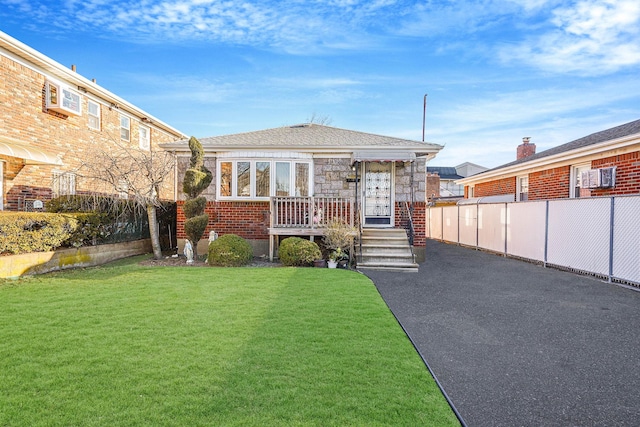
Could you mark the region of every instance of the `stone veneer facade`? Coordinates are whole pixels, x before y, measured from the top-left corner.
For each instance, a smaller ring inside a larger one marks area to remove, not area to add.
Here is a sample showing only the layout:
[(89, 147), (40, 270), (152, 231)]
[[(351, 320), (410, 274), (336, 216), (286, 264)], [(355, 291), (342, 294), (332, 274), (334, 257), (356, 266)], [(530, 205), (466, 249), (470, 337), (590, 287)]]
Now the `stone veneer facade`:
[[(216, 157), (205, 157), (205, 166), (214, 174), (214, 180), (203, 194), (208, 200), (206, 211), (209, 216), (209, 222), (203, 237), (198, 246), (199, 253), (205, 253), (208, 233), (213, 230), (221, 235), (231, 233), (236, 234), (250, 241), (257, 256), (268, 254), (268, 230), (270, 219), (270, 205), (269, 201), (247, 200), (216, 200)], [(315, 158), (313, 162), (314, 178), (314, 196), (325, 197), (354, 198), (356, 190), (354, 182), (348, 182), (346, 178), (355, 176), (350, 158)], [(426, 161), (422, 158), (418, 158), (413, 167), (414, 207), (413, 218), (415, 231), (414, 246), (425, 247), (425, 187)], [(396, 163), (394, 180), (395, 184), (395, 202), (396, 224), (399, 228), (405, 203), (411, 201), (411, 163)], [(181, 155), (178, 159), (178, 217), (177, 236), (182, 245), (186, 237), (183, 226), (185, 218), (182, 206), (186, 197), (181, 189), (184, 174), (189, 165), (189, 157)]]

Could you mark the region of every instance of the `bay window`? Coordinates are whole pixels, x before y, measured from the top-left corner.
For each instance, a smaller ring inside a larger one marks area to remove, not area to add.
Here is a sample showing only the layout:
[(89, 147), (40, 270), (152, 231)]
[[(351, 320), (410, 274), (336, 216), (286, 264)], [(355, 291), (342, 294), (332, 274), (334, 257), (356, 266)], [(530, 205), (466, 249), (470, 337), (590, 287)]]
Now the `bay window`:
[(264, 199), (274, 196), (284, 197), (297, 196), (302, 197), (311, 195), (311, 162), (294, 160), (225, 160), (218, 161), (218, 174), (217, 178), (218, 186), (218, 197), (222, 199)]

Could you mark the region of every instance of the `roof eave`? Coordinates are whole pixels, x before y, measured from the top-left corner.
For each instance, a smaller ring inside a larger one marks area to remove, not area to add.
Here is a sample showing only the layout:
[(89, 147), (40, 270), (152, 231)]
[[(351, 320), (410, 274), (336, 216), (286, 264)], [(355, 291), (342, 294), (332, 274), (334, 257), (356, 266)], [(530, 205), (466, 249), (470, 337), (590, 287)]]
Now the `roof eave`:
[[(217, 146), (205, 144), (201, 144), (206, 153), (213, 153), (235, 151), (293, 151), (313, 153), (351, 153), (354, 151), (370, 150), (375, 151), (396, 151), (400, 150), (413, 152), (419, 157), (437, 153), (444, 147), (433, 144), (427, 147), (405, 146), (331, 146), (320, 147), (318, 146), (313, 147), (307, 146), (289, 146), (285, 147), (272, 145), (258, 146), (236, 145)], [(185, 152), (189, 152), (190, 150), (187, 143), (182, 142), (169, 143), (161, 144), (161, 147), (168, 151)]]
[(82, 76), (77, 73), (5, 33), (0, 30), (0, 47), (27, 61), (37, 65), (49, 73), (53, 76), (76, 85), (79, 90), (89, 92), (101, 98), (138, 117), (146, 117), (155, 126), (167, 132), (186, 139), (187, 135), (160, 120), (118, 96), (103, 88), (96, 83)]
[(463, 185), (468, 185), (480, 182), (484, 182), (491, 178), (499, 178), (507, 176), (514, 176), (527, 170), (536, 169), (553, 164), (569, 162), (578, 158), (600, 153), (609, 150), (613, 150), (626, 147), (635, 143), (640, 143), (640, 134), (636, 133), (631, 135), (571, 150), (540, 158), (507, 167), (490, 170), (456, 181), (456, 184)]

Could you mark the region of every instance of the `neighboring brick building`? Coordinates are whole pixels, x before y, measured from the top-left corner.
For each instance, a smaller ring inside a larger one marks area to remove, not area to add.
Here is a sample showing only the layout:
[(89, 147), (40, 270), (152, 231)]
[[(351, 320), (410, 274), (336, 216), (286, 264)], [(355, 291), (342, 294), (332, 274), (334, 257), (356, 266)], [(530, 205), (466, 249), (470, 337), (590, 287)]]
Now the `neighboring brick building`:
[(535, 145), (530, 143), (528, 138), (524, 138), (523, 143), (518, 148), (518, 160), (470, 177), (458, 180), (459, 184), (464, 185), (466, 198), (477, 198), (501, 195), (513, 195), (514, 201), (540, 200), (583, 197), (640, 194), (640, 119), (613, 128), (598, 132), (539, 153), (535, 153)]
[[(130, 144), (132, 148), (146, 150), (159, 144), (184, 139), (186, 135), (150, 115), (144, 111), (80, 75), (56, 62), (0, 31), (0, 177), (0, 210), (38, 210), (42, 203), (56, 195), (81, 193), (92, 190), (74, 172), (79, 165), (79, 160), (89, 152), (89, 144), (112, 145), (116, 140), (118, 144)], [(168, 186), (162, 198), (175, 199), (174, 189)]]
[[(251, 241), (258, 254), (265, 253), (271, 236), (298, 233), (302, 235), (320, 231), (307, 229), (316, 222), (320, 223), (330, 215), (337, 215), (338, 205), (342, 216), (362, 223), (364, 228), (401, 228), (407, 216), (407, 206), (411, 206), (414, 228), (414, 246), (423, 250), (425, 245), (426, 161), (433, 158), (442, 147), (439, 145), (353, 131), (315, 124), (303, 124), (259, 131), (199, 139), (205, 151), (205, 166), (214, 174), (214, 180), (204, 194), (208, 200), (207, 210), (210, 220), (206, 233), (213, 230), (220, 234), (235, 233)], [(190, 151), (186, 140), (163, 145), (164, 149), (178, 152), (178, 188), (182, 188), (182, 179), (189, 162)], [(186, 236), (183, 229), (184, 217), (180, 204), (185, 195), (180, 193), (178, 205), (178, 238), (181, 246)], [(274, 223), (276, 214), (287, 218), (277, 231)], [(274, 199), (280, 204), (273, 208)]]

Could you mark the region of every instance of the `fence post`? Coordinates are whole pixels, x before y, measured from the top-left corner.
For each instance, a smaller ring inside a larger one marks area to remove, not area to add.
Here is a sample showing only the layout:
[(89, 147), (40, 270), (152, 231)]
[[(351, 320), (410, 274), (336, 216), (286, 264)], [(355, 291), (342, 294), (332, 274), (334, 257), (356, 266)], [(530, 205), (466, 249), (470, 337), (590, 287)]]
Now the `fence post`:
[(614, 225), (615, 225), (614, 221), (615, 209), (615, 197), (611, 196), (610, 213), (610, 230), (609, 253), (609, 267), (608, 282), (610, 283), (612, 282), (613, 270), (614, 235)]
[(475, 244), (476, 250), (480, 250), (479, 243), (479, 203), (476, 203), (476, 228), (476, 246)]
[(508, 242), (507, 234), (508, 232), (508, 213), (509, 205), (506, 201), (505, 203), (504, 220), (505, 221), (504, 230), (504, 255), (506, 258), (508, 251), (508, 246), (507, 248)]
[(545, 228), (544, 249), (544, 254), (543, 265), (546, 269), (547, 266), (548, 254), (548, 241), (549, 219), (549, 201), (548, 199), (545, 203)]

